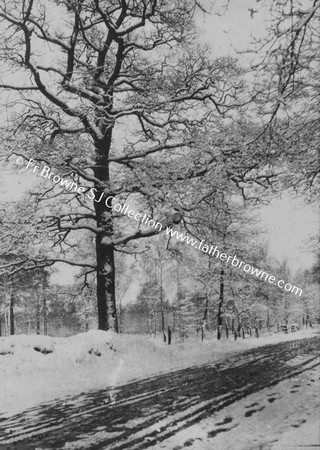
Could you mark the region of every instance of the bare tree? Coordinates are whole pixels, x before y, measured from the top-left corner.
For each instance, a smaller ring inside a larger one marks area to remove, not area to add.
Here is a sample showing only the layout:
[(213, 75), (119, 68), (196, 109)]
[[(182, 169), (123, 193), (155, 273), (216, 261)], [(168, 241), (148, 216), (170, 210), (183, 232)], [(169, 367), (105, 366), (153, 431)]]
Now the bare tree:
[[(134, 199), (145, 206), (151, 218), (157, 213), (166, 225), (178, 219), (169, 201), (165, 210), (161, 207), (168, 189), (187, 178), (198, 177), (208, 169), (194, 164), (190, 152), (203, 142), (200, 133), (204, 123), (214, 114), (224, 114), (236, 97), (237, 89), (241, 87), (238, 69), (233, 61), (225, 58), (211, 63), (207, 50), (195, 43), (193, 16), (197, 5), (192, 1), (147, 0), (139, 3), (131, 0), (114, 0), (110, 2), (95, 0), (62, 0), (43, 3), (32, 0), (20, 2), (14, 0), (0, 4), (3, 30), (2, 61), (9, 72), (16, 71), (31, 83), (17, 83), (3, 82), (0, 87), (19, 93), (19, 115), (14, 108), (21, 131), (33, 136), (33, 151), (24, 136), (20, 147), (22, 155), (58, 168), (84, 182), (84, 190), (93, 202), (90, 207), (84, 195), (74, 194), (81, 212), (61, 211), (51, 220), (57, 227), (61, 242), (65, 242), (71, 231), (87, 230), (95, 234), (96, 264), (88, 264), (88, 270), (96, 269), (99, 329), (118, 329), (115, 298), (115, 252), (134, 240), (154, 234), (159, 231), (140, 227), (121, 234), (112, 206), (115, 196)], [(175, 169), (170, 164), (171, 158), (176, 162)]]

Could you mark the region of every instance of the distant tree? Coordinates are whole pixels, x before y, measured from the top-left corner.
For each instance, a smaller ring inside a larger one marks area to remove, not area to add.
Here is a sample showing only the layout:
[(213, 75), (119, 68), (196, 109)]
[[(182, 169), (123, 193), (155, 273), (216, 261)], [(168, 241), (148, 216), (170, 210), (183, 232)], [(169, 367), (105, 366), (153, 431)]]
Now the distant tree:
[(0, 295), (2, 298), (2, 315), (4, 314), (6, 318), (7, 327), (10, 335), (15, 334), (17, 330), (21, 332), (27, 330), (25, 323), (29, 323), (28, 332), (34, 330), (40, 335), (40, 322), (43, 317), (43, 332), (47, 335), (47, 316), (46, 297), (48, 294), (48, 282), (49, 272), (44, 268), (26, 270), (21, 270), (12, 274), (0, 276)]
[(0, 208), (1, 213), (0, 224), (0, 276), (10, 276), (22, 271), (27, 271), (45, 267), (52, 265), (53, 261), (48, 260), (44, 254), (43, 247), (46, 240), (44, 234), (41, 234), (37, 225), (39, 218), (38, 214), (33, 211), (28, 202), (24, 200), (15, 204), (3, 204)]
[[(134, 306), (134, 310), (140, 314), (140, 318), (144, 323), (145, 330), (156, 337), (157, 331), (161, 331), (160, 327), (158, 328), (159, 317), (158, 313), (161, 312), (159, 305), (160, 300), (159, 293), (159, 289), (156, 284), (154, 279), (148, 281), (144, 284), (140, 293), (137, 300), (137, 304)], [(133, 310), (133, 304), (131, 309)]]
[(174, 264), (173, 254), (168, 248), (168, 238), (164, 235), (158, 235), (158, 236), (147, 241), (148, 242), (149, 250), (141, 255), (141, 265), (151, 289), (147, 295), (151, 301), (156, 305), (160, 313), (161, 321), (161, 332), (165, 343), (167, 340), (167, 330), (169, 326), (168, 318), (166, 316), (166, 310), (165, 305), (168, 301), (169, 294), (173, 287), (174, 281), (172, 274), (172, 267)]
[(303, 288), (303, 294), (301, 298), (299, 298), (300, 302), (300, 316), (298, 322), (302, 324), (306, 328), (315, 323), (320, 324), (320, 292), (319, 261), (320, 259), (317, 253), (316, 261), (310, 269), (304, 270), (299, 271), (296, 276), (297, 284)]
[(16, 285), (16, 289), (23, 309), (20, 316), (24, 317), (28, 317), (29, 323), (29, 333), (31, 330), (31, 322), (37, 334), (41, 334), (41, 330), (42, 328), (44, 336), (48, 334), (48, 309), (49, 283), (50, 272), (45, 268), (40, 269), (35, 269), (24, 274), (25, 275), (20, 282)]
[[(231, 186), (226, 187), (222, 184), (215, 194), (207, 197), (203, 203), (195, 211), (192, 218), (187, 226), (190, 234), (204, 240), (200, 254), (203, 262), (200, 266), (198, 278), (204, 286), (204, 292), (209, 294), (209, 302), (216, 302), (216, 325), (218, 341), (222, 336), (222, 330), (225, 329), (228, 336), (229, 324), (226, 318), (226, 303), (232, 299), (236, 304), (238, 299), (234, 298), (240, 290), (235, 287), (235, 280), (241, 280), (236, 269), (220, 259), (220, 253), (244, 259), (250, 257), (249, 247), (251, 243), (253, 223), (252, 210), (251, 215), (243, 213), (243, 201), (235, 191), (233, 196)], [(213, 253), (208, 255), (208, 249), (212, 244), (214, 249)], [(247, 224), (250, 216), (251, 222), (251, 229)]]
[(175, 330), (178, 334), (181, 340), (184, 341), (191, 336), (196, 334), (196, 333), (200, 328), (199, 324), (200, 320), (194, 297), (187, 293), (179, 292), (175, 303), (176, 319), (176, 323)]

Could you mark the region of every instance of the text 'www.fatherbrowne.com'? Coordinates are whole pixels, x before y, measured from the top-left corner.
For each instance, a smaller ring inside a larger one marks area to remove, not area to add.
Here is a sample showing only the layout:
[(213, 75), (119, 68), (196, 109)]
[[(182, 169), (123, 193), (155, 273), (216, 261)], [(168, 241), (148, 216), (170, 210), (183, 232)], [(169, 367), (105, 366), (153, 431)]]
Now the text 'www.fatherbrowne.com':
[[(29, 159), (26, 167), (27, 171), (31, 169), (34, 174), (40, 176), (49, 180), (70, 192), (81, 194), (85, 193), (89, 199), (99, 203), (102, 199), (108, 207), (121, 214), (126, 215), (130, 218), (151, 228), (155, 229), (159, 232), (163, 231), (163, 224), (152, 219), (145, 214), (137, 213), (131, 209), (129, 205), (125, 204), (114, 203), (115, 197), (106, 195), (103, 191), (100, 195), (100, 198), (96, 198), (97, 189), (79, 186), (72, 180), (65, 179), (58, 175), (52, 172), (50, 167), (46, 165), (42, 166), (33, 159)], [(204, 240), (198, 241), (180, 232), (169, 227), (166, 227), (166, 234), (199, 250), (209, 255), (214, 256), (222, 261), (230, 263), (234, 267), (242, 268), (245, 272), (279, 287), (288, 292), (301, 296), (303, 291), (299, 288), (283, 280), (278, 280), (273, 276), (238, 259), (236, 255), (231, 256), (218, 250), (217, 246), (210, 245), (206, 244)], [(24, 165), (25, 161), (20, 155), (16, 160), (16, 164), (20, 166)]]
[(206, 244), (204, 240), (198, 241), (176, 230), (172, 230), (172, 228), (166, 227), (166, 234), (176, 238), (176, 239), (189, 245), (209, 255), (214, 256), (222, 261), (230, 263), (233, 267), (237, 267), (242, 268), (245, 272), (250, 274), (279, 287), (283, 289), (288, 292), (301, 296), (303, 291), (302, 289), (285, 282), (284, 280), (277, 280), (275, 276), (269, 274), (244, 262), (239, 260), (236, 255), (231, 256), (218, 250), (217, 246), (210, 245)]

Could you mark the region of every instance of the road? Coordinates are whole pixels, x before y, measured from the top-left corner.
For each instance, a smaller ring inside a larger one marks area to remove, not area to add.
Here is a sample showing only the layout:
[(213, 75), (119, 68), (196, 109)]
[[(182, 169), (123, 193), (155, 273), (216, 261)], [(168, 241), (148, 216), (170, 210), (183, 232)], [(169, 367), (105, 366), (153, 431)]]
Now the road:
[[(153, 446), (204, 418), (246, 396), (320, 365), (319, 351), (320, 337), (316, 336), (311, 338), (286, 342), (275, 345), (261, 347), (232, 356), (214, 363), (190, 368), (130, 383), (123, 386), (81, 395), (37, 406), (9, 418), (0, 416), (0, 448), (25, 450), (32, 449), (106, 449), (110, 450), (131, 449), (145, 449)], [(295, 358), (296, 364), (288, 364)]]

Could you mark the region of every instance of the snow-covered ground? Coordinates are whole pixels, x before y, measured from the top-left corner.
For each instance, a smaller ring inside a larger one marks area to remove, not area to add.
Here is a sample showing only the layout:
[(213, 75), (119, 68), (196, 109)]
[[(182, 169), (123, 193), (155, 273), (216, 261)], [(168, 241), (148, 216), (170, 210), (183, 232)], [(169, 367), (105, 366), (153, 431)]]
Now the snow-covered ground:
[(313, 334), (317, 330), (307, 330), (286, 335), (281, 333), (236, 341), (230, 340), (211, 340), (188, 342), (169, 346), (145, 336), (127, 335), (118, 335), (111, 332), (93, 331), (66, 338), (54, 338), (45, 336), (23, 335), (0, 338), (0, 415), (10, 415), (40, 403), (63, 397), (122, 384), (132, 380), (218, 360), (228, 355), (244, 351), (251, 348), (284, 341), (304, 338)]
[[(285, 380), (272, 387), (267, 388), (239, 400), (192, 426), (175, 434), (175, 435), (151, 448), (155, 450), (180, 450), (184, 449), (193, 450), (259, 450), (300, 450), (320, 448), (320, 375), (318, 366), (293, 377)], [(289, 363), (291, 365), (299, 364), (299, 357)]]

